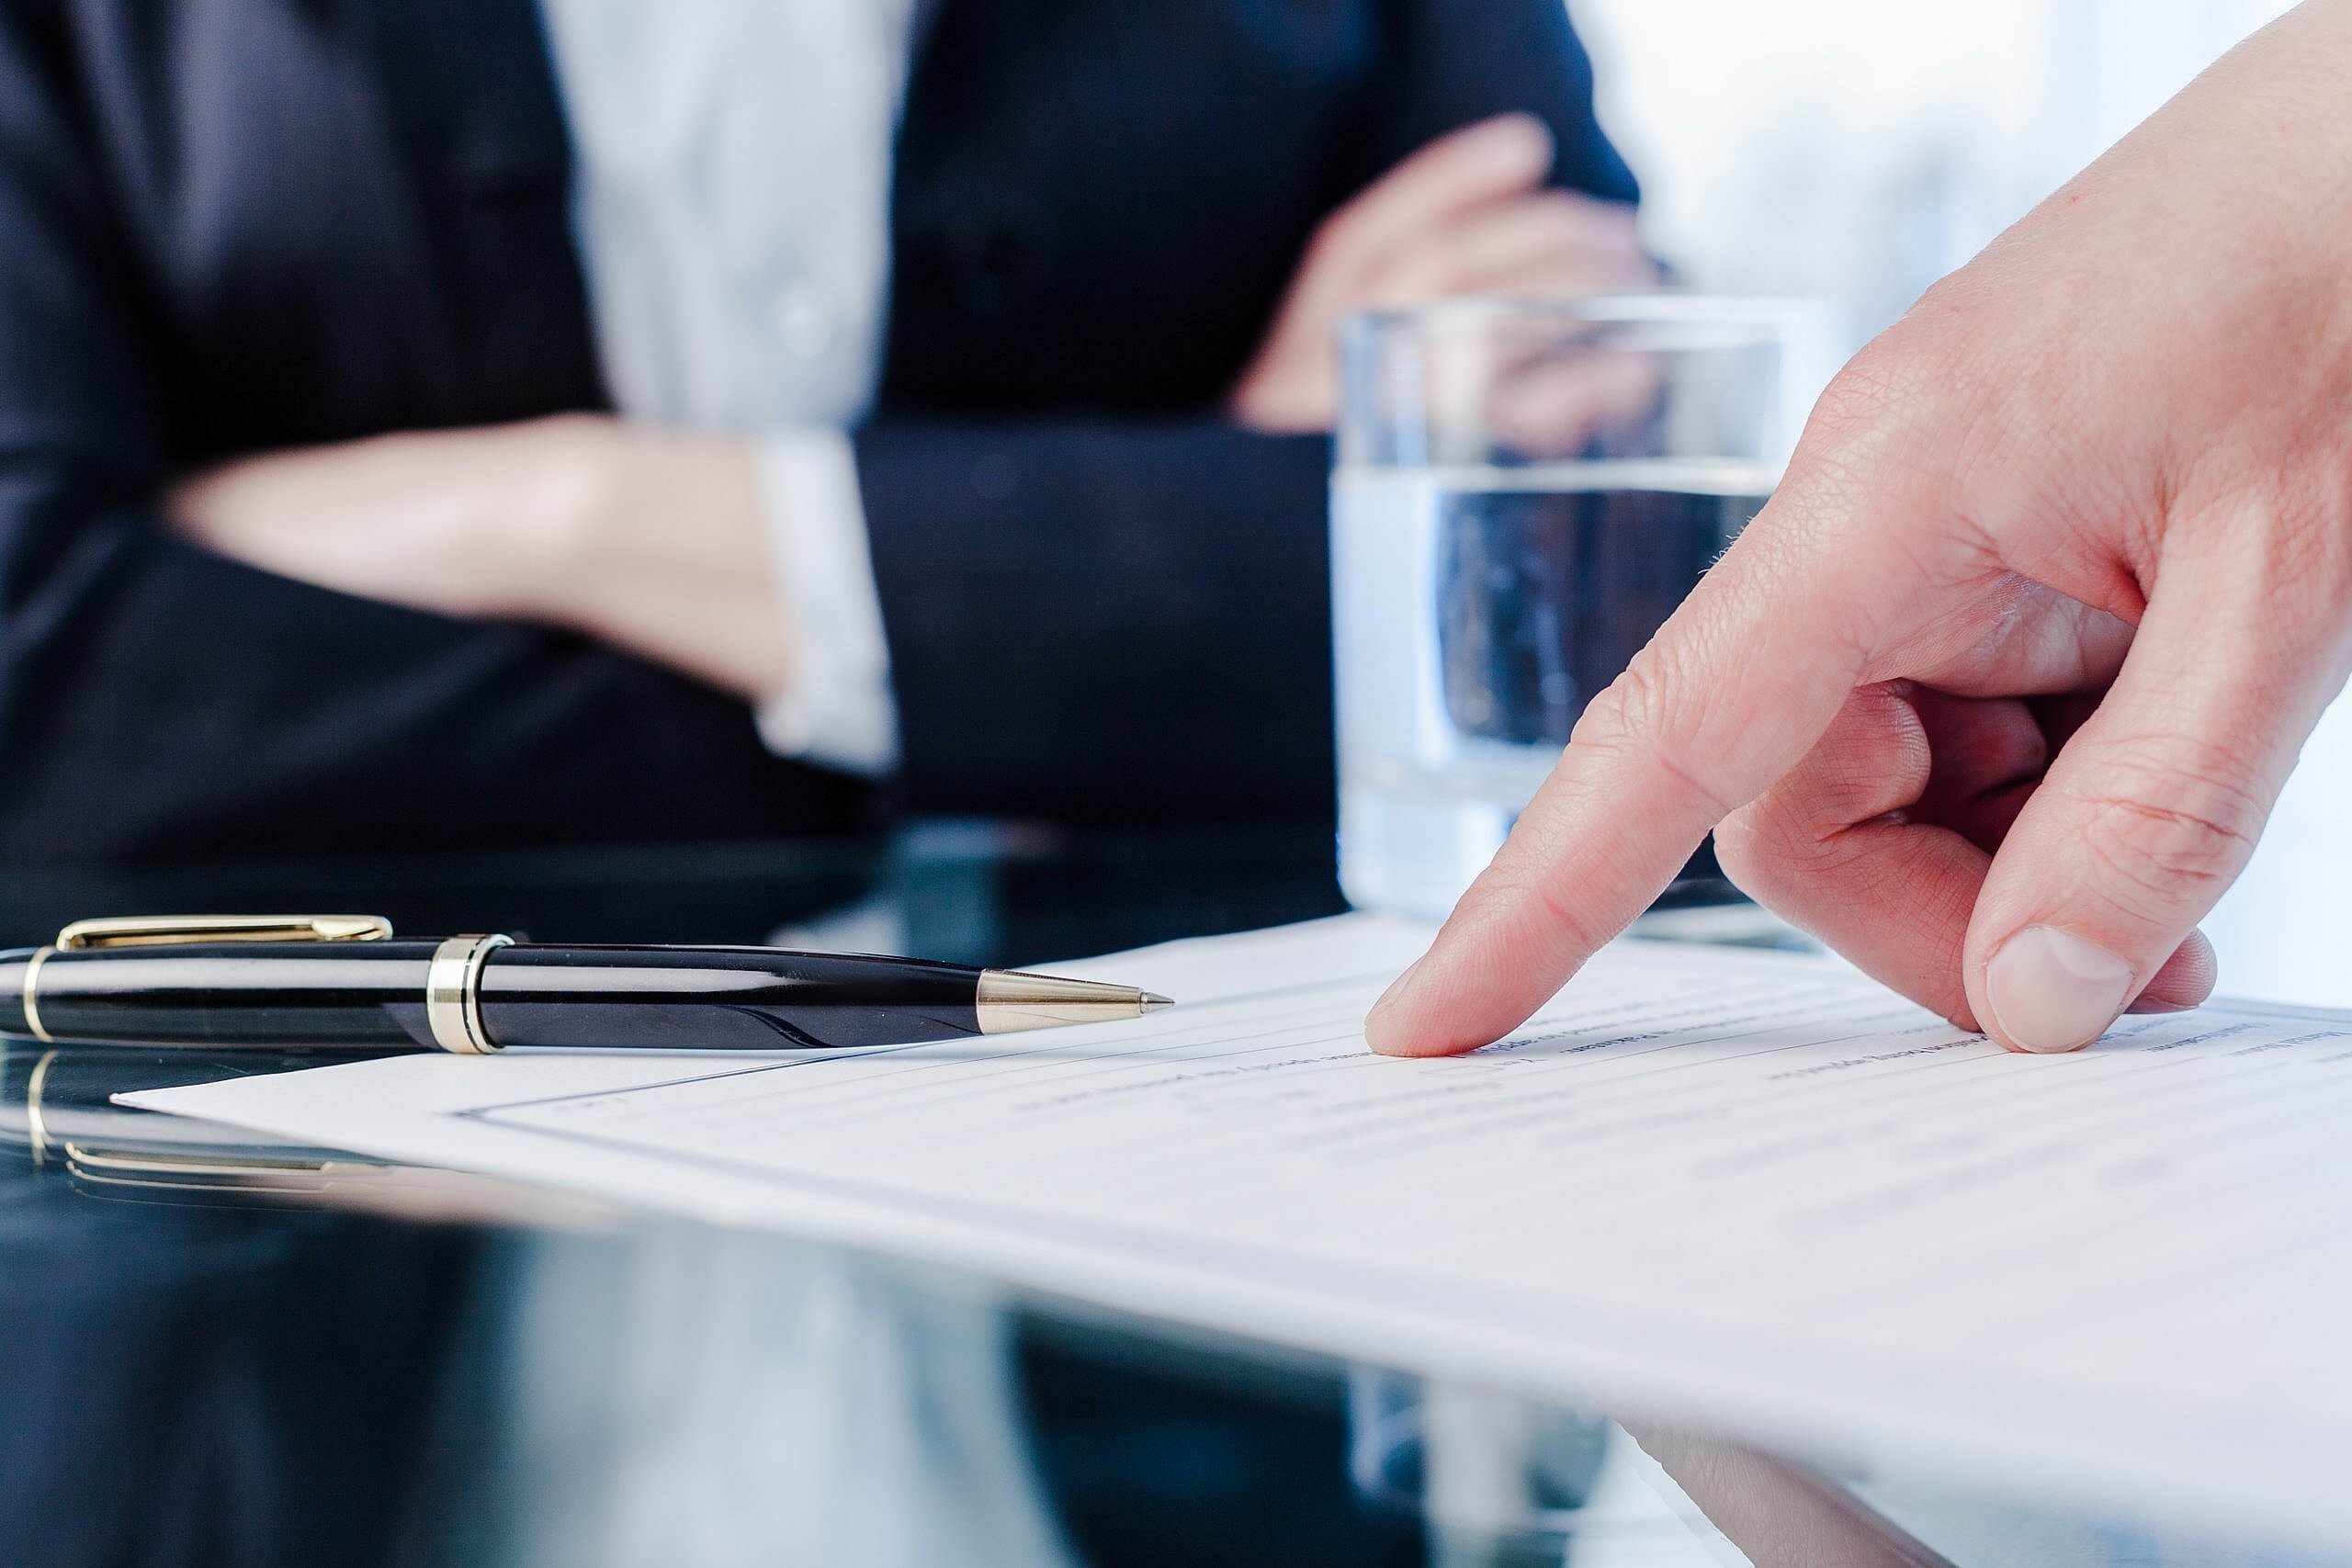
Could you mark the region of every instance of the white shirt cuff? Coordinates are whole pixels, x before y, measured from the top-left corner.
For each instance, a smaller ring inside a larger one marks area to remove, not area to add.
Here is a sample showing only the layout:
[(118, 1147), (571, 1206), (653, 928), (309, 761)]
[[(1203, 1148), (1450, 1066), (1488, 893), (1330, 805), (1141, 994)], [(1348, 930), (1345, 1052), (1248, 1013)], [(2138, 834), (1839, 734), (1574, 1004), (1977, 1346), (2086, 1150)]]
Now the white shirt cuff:
[(787, 616), (793, 660), (790, 687), (756, 709), (759, 734), (773, 752), (871, 777), (895, 771), (899, 750), (888, 648), (871, 564), (854, 449), (846, 434), (813, 428), (775, 434), (759, 441), (758, 464), (780, 601)]

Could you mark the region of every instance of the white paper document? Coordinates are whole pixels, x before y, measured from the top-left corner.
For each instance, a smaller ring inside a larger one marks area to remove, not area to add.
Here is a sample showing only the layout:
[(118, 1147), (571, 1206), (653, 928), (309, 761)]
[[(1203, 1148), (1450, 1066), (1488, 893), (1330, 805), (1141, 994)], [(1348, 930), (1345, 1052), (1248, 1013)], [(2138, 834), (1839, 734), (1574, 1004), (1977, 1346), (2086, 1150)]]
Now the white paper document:
[(976, 1269), (1025, 1286), (1264, 1339), (1860, 1453), (1931, 1458), (2011, 1485), (2188, 1503), (2352, 1538), (2352, 1016), (2234, 1006), (2126, 1021), (2094, 1050), (2059, 1059), (2010, 1056), (1825, 959), (1646, 942), (1613, 945), (1511, 1040), (1462, 1060), (1405, 1062), (1365, 1054), (1363, 1012), (1430, 932), (1405, 922), (1351, 917), (1058, 967), (1172, 994), (1180, 1006), (1136, 1021), (982, 1040), (787, 1057), (408, 1056), (128, 1097), (128, 1101), (393, 1158), (469, 1168)]

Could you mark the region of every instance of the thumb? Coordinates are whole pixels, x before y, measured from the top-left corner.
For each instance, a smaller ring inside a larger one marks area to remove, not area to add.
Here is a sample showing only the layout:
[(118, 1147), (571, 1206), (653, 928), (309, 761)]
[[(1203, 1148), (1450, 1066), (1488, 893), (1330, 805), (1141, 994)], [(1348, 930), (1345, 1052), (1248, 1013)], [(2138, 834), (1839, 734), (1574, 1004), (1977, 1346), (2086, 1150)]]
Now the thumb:
[(2013, 1051), (2067, 1052), (2096, 1040), (2146, 987), (2245, 867), (2301, 747), (2344, 674), (2327, 607), (2281, 604), (2297, 594), (2254, 581), (2248, 562), (2216, 559), (2198, 565), (2168, 560), (2166, 575), (2188, 592), (2155, 594), (2116, 682), (2094, 715), (2070, 739), (2007, 834), (1985, 877), (1972, 919), (1962, 964), (1971, 1009), (1986, 1032)]

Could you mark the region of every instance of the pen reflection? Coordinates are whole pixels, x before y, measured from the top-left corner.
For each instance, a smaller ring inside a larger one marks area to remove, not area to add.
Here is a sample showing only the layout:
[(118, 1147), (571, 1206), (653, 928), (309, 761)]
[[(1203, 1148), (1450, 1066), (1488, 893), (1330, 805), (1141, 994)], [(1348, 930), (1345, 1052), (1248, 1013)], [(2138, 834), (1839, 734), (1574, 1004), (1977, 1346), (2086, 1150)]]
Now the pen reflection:
[(379, 1562), (414, 1509), (427, 1404), (419, 1393), (439, 1382), (448, 1352), (442, 1331), (463, 1288), (474, 1245), (464, 1232), (390, 1227), (322, 1213), (92, 1201), (51, 1165), (37, 1171), (23, 1140), (0, 1182), (0, 1319), (9, 1325), (11, 1418), (0, 1424), (0, 1562), (57, 1564)]

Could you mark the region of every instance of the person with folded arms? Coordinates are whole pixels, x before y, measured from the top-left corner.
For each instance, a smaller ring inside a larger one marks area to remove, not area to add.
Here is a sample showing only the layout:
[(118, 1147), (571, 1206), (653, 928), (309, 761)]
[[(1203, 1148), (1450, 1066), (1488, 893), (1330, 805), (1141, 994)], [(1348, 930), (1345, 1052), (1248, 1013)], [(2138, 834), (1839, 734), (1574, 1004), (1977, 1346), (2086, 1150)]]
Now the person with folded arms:
[(1848, 366), (1815, 410), (1778, 494), (1619, 681), (1589, 706), (1555, 771), (1434, 943), (1371, 1013), (1372, 1045), (1395, 1055), (1459, 1053), (1505, 1034), (1650, 902), (1709, 829), (1735, 881), (1909, 998), (2017, 1051), (2067, 1052), (2096, 1039), (2124, 1011), (2188, 1008), (2210, 995), (2216, 958), (2196, 926), (2244, 867), (2301, 747), (2352, 669), (2352, 0), (2309, 0), (2242, 46), (1921, 302)]
[(1310, 818), (1329, 811), (1332, 774), (1324, 495), (1340, 315), (1457, 293), (1565, 294), (1649, 284), (1629, 175), (1593, 119), (1589, 67), (1556, 0), (1201, 0), (1149, 8), (1021, 0), (734, 0), (684, 6), (639, 0), (226, 0), (176, 6), (96, 0), (0, 15), (0, 858), (53, 860), (769, 835), (859, 829), (886, 807), (1054, 818)]

